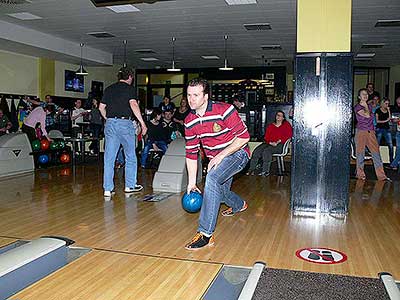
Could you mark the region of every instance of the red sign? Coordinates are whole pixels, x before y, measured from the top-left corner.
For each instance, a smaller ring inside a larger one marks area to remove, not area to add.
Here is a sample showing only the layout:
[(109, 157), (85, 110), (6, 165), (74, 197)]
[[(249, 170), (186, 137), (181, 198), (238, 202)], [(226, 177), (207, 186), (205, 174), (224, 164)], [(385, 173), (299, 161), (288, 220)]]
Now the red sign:
[(347, 260), (347, 255), (337, 250), (332, 249), (328, 248), (316, 247), (314, 248), (306, 248), (300, 249), (296, 251), (296, 256), (301, 259), (312, 263), (325, 264), (334, 264), (341, 263)]

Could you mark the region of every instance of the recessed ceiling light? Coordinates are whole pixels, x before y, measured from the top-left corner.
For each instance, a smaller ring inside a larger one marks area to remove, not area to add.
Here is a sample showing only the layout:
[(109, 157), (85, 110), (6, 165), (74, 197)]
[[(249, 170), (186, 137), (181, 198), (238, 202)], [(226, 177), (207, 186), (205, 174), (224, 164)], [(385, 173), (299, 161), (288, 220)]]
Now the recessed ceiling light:
[(243, 24), (246, 30), (251, 31), (271, 30), (272, 28), (270, 23), (253, 23), (249, 24)]
[(383, 43), (371, 43), (369, 44), (363, 44), (361, 48), (367, 48), (371, 49), (376, 48), (382, 48), (387, 44)]
[(275, 44), (271, 45), (261, 45), (262, 50), (281, 50), (282, 48), (280, 44)]
[(287, 59), (282, 58), (279, 58), (275, 59), (271, 59), (271, 62), (274, 63), (286, 63), (287, 61)]
[(400, 26), (400, 19), (395, 19), (397, 20), (378, 20), (376, 24), (375, 23), (375, 27), (396, 27)]
[(114, 35), (107, 32), (103, 32), (105, 31), (101, 32), (91, 32), (87, 33), (88, 35), (98, 38), (110, 38), (115, 37)]
[(359, 53), (355, 56), (358, 58), (372, 58), (377, 54), (373, 53)]
[(136, 12), (140, 11), (139, 9), (132, 5), (128, 5), (130, 4), (126, 5), (121, 5), (111, 6), (107, 6), (107, 8), (115, 12), (116, 13), (121, 13)]
[(136, 49), (135, 52), (143, 54), (155, 53), (156, 52), (152, 49), (146, 48), (144, 49)]
[(225, 2), (229, 5), (240, 5), (253, 4), (257, 4), (257, 1), (255, 0), (225, 0)]
[(142, 60), (147, 62), (154, 61), (158, 61), (158, 59), (154, 57), (142, 57), (144, 58), (139, 58)]
[(19, 12), (21, 13), (16, 13), (8, 14), (8, 16), (16, 18), (22, 20), (31, 20), (42, 19), (42, 17), (35, 15), (32, 14), (27, 12)]
[(220, 58), (219, 56), (215, 55), (205, 55), (201, 56), (203, 59), (208, 60), (219, 60)]
[(370, 61), (373, 59), (369, 57), (356, 57), (355, 56), (354, 61)]

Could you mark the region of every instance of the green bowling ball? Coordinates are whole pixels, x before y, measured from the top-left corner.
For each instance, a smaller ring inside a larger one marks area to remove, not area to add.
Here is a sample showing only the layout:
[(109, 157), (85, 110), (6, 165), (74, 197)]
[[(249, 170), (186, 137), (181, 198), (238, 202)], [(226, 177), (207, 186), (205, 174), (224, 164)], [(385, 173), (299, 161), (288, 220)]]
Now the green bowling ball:
[(65, 147), (65, 141), (62, 140), (58, 142), (58, 145), (59, 149), (64, 149)]
[(59, 146), (57, 141), (52, 141), (54, 142), (51, 142), (50, 146), (50, 150), (54, 150), (58, 149)]
[(32, 141), (32, 149), (33, 151), (37, 151), (40, 150), (41, 146), (40, 140), (36, 140)]

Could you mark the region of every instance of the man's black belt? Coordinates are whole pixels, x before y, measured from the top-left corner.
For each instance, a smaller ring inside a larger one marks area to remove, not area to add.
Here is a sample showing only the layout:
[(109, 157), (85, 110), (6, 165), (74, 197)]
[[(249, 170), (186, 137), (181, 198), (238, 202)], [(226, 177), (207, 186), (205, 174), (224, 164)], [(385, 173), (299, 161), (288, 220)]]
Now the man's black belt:
[(113, 118), (118, 119), (133, 120), (133, 117), (121, 116), (113, 116), (115, 117), (110, 117)]

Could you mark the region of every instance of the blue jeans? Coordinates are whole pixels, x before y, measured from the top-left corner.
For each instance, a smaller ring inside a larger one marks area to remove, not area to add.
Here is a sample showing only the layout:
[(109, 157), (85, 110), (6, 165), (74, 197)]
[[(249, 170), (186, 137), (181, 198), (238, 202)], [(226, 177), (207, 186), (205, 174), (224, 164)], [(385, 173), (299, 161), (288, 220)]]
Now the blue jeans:
[(125, 164), (125, 156), (123, 147), (121, 146), (118, 151), (116, 159), (116, 162), (120, 164), (121, 165)]
[(396, 154), (394, 159), (392, 163), (391, 162), (391, 167), (393, 167), (398, 168), (400, 163), (400, 132), (398, 131), (397, 130), (396, 137)]
[(215, 229), (220, 205), (222, 201), (228, 206), (232, 208), (233, 212), (237, 212), (243, 207), (244, 203), (243, 199), (230, 190), (234, 175), (241, 171), (247, 164), (249, 160), (248, 153), (242, 149), (224, 158), (217, 168), (213, 168), (207, 173), (204, 190), (203, 201), (200, 214), (198, 231), (207, 235), (212, 235)]
[(383, 135), (383, 137), (384, 137), (389, 149), (389, 159), (391, 163), (393, 161), (394, 151), (392, 139), (392, 135), (391, 134), (390, 129), (376, 128), (376, 133), (378, 144), (379, 145)]
[(168, 146), (167, 147), (167, 143), (164, 141), (150, 141), (149, 138), (146, 142), (144, 147), (142, 151), (141, 158), (141, 166), (145, 168), (148, 156), (150, 150), (153, 149), (153, 143), (156, 144), (159, 149), (165, 154), (166, 151)]
[(123, 146), (125, 154), (125, 187), (130, 188), (134, 188), (137, 182), (137, 159), (135, 151), (135, 126), (131, 120), (122, 119), (108, 118), (106, 122), (104, 131), (105, 135), (104, 173), (104, 179), (103, 186), (105, 191), (112, 191), (114, 188), (114, 163), (121, 144)]

